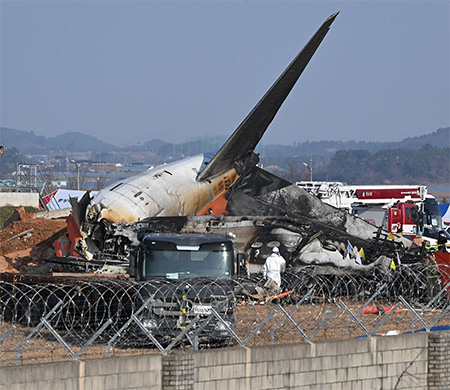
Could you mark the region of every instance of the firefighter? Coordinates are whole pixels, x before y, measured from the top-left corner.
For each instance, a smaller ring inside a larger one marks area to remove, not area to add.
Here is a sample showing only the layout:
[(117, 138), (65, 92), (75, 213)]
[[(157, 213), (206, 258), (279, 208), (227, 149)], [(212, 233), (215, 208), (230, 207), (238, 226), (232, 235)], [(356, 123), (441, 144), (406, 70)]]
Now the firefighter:
[(419, 246), (422, 246), (424, 241), (422, 235), (422, 231), (419, 230), (416, 235), (414, 239), (413, 238), (413, 243)]

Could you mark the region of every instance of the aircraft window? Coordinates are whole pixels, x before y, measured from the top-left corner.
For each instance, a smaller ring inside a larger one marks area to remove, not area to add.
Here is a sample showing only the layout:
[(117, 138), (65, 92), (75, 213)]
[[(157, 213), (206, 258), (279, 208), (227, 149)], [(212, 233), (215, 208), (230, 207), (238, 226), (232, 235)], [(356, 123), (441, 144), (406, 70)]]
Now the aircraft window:
[(118, 184), (109, 190), (112, 191), (113, 191), (123, 184), (124, 183), (120, 183)]
[(143, 191), (141, 191), (137, 192), (134, 196), (135, 198), (139, 197), (140, 194), (141, 196), (142, 192)]

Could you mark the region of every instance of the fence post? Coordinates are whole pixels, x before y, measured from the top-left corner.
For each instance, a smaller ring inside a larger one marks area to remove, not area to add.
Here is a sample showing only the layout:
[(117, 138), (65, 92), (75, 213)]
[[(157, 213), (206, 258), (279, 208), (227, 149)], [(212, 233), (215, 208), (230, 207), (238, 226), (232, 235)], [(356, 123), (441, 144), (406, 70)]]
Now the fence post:
[[(295, 306), (289, 311), (289, 315), (293, 313), (296, 309), (297, 310), (300, 305), (313, 293), (314, 289), (315, 288), (311, 288), (302, 298), (299, 302), (297, 302)], [(278, 328), (282, 326), (285, 321), (286, 321), (287, 317), (283, 317), (282, 319), (275, 327), (272, 331), (271, 334), (271, 343), (274, 344), (274, 334)]]
[[(359, 317), (359, 316), (365, 307), (366, 307), (374, 300), (376, 296), (380, 294), (383, 289), (387, 286), (387, 283), (383, 283), (369, 299), (358, 311), (355, 315), (355, 317)], [(345, 325), (345, 338), (348, 339), (348, 326), (352, 321), (352, 319), (350, 319)]]
[(13, 324), (8, 330), (0, 339), (0, 344), (2, 344), (2, 343), (16, 328), (15, 324), (14, 326)]
[(112, 322), (111, 318), (110, 320), (109, 318), (108, 321), (90, 338), (86, 344), (82, 346), (82, 347), (76, 354), (74, 358), (74, 360), (78, 360), (78, 358), (100, 335)]
[(420, 316), (404, 298), (400, 294), (399, 299), (409, 310), (422, 325), (423, 325), (427, 332), (429, 332), (429, 328), (428, 326)]
[(16, 365), (19, 365), (20, 350), (26, 342), (30, 339), (45, 325), (44, 320), (46, 322), (55, 314), (57, 310), (59, 310), (63, 303), (64, 302), (60, 300), (47, 315), (43, 318), (42, 318), (40, 322), (33, 330), (19, 345), (16, 350)]

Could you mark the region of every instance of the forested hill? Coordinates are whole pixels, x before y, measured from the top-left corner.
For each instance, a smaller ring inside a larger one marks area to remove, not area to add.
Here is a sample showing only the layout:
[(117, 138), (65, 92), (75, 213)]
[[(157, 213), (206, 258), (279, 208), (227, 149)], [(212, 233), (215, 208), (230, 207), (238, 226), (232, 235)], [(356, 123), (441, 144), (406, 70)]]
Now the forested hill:
[(372, 152), (376, 152), (381, 150), (396, 149), (419, 149), (426, 144), (440, 148), (450, 147), (450, 127), (446, 128), (441, 128), (431, 133), (420, 136), (406, 138), (401, 141), (395, 142), (377, 142), (355, 141), (307, 141), (288, 146), (282, 145), (266, 145), (263, 149), (277, 150), (290, 155), (309, 154), (319, 155), (332, 154), (339, 150), (366, 150)]
[[(412, 183), (450, 185), (450, 126), (419, 137), (407, 138), (399, 142), (329, 141), (305, 142), (289, 145), (261, 145), (256, 150), (260, 155), (260, 162), (265, 168), (290, 181), (309, 180), (311, 172), (304, 164), (312, 167), (314, 180), (341, 181), (350, 184), (364, 184), (385, 183), (408, 184)], [(55, 137), (46, 138), (33, 133), (2, 127), (0, 131), (0, 143), (6, 147), (1, 159), (0, 175), (10, 174), (15, 168), (17, 162), (30, 161), (40, 161), (44, 159), (29, 157), (35, 155), (58, 155), (65, 160), (67, 153), (91, 151), (94, 160), (100, 152), (103, 162), (115, 162), (126, 154), (129, 162), (135, 155), (152, 153), (154, 159), (158, 163), (188, 156), (219, 148), (227, 137), (213, 137), (177, 144), (168, 143), (161, 140), (152, 140), (139, 145), (123, 148), (108, 144), (95, 137), (77, 133), (68, 133)]]
[[(94, 136), (76, 132), (66, 133), (53, 137), (48, 137), (37, 135), (33, 132), (0, 127), (0, 143), (9, 148), (16, 147), (21, 154), (46, 154), (50, 152), (57, 152), (74, 151), (78, 152), (97, 151), (150, 151), (154, 153), (163, 155), (169, 153), (191, 155), (215, 149), (221, 146), (228, 136), (205, 137), (200, 140), (194, 140), (178, 144), (173, 144), (157, 139), (148, 140), (138, 145), (121, 148), (105, 142)], [(336, 141), (311, 141), (299, 142), (289, 145), (260, 145), (257, 151), (263, 154), (276, 152), (288, 156), (305, 154), (322, 155), (330, 155), (339, 150), (366, 150), (372, 152), (389, 149), (418, 149), (427, 144), (441, 148), (450, 147), (450, 127), (439, 129), (431, 133), (416, 137), (410, 137), (398, 142)], [(304, 138), (308, 138), (306, 133)]]
[(16, 148), (22, 154), (47, 154), (51, 152), (64, 152), (69, 151), (74, 152), (97, 151), (107, 151), (118, 150), (119, 148), (113, 145), (104, 142), (93, 136), (75, 132), (66, 133), (53, 137), (48, 137), (36, 135), (33, 131), (26, 131), (13, 129), (4, 127), (0, 127), (0, 143), (7, 148)]

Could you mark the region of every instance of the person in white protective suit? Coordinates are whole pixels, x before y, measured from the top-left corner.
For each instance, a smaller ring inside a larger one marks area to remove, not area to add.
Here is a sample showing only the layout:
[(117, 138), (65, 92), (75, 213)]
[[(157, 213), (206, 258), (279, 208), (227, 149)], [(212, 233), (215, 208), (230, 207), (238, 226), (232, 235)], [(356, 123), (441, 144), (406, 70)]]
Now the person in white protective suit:
[(272, 254), (268, 256), (263, 267), (263, 275), (267, 280), (264, 286), (269, 293), (274, 295), (281, 293), (281, 274), (285, 269), (286, 261), (281, 255), (278, 247), (273, 247)]

